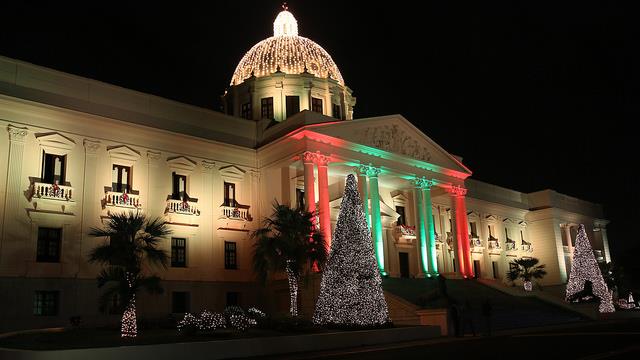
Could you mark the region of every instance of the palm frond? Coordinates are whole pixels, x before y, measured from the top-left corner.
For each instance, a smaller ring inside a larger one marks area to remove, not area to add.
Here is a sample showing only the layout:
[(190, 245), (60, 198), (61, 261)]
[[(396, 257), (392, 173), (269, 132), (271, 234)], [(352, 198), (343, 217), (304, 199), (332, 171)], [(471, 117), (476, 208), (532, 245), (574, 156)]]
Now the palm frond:
[(155, 275), (145, 277), (140, 277), (137, 282), (139, 288), (145, 289), (148, 293), (153, 294), (163, 294), (164, 290), (161, 285), (161, 278)]

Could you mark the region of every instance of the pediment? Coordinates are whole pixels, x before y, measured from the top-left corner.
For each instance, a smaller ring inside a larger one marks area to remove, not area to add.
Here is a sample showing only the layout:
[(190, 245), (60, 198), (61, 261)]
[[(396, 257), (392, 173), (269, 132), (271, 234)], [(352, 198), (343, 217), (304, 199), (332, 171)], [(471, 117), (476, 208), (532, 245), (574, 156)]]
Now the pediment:
[(234, 165), (227, 165), (229, 166), (221, 167), (220, 170), (220, 175), (225, 178), (233, 179), (238, 180), (243, 180), (245, 175), (246, 171)]
[(107, 151), (114, 162), (121, 162), (125, 165), (131, 165), (137, 161), (140, 157), (140, 153), (136, 151), (128, 146), (124, 145), (119, 145), (117, 146), (108, 147)]
[(196, 162), (184, 156), (179, 156), (175, 157), (167, 158), (167, 164), (172, 170), (176, 170), (186, 172), (192, 172), (195, 168), (197, 164)]
[(462, 164), (457, 158), (450, 154), (417, 128), (401, 115), (391, 115), (382, 117), (370, 118), (331, 123), (314, 126), (312, 131), (324, 134), (368, 147), (374, 152), (387, 152), (410, 158), (469, 175), (471, 171)]
[(485, 216), (485, 220), (493, 221), (497, 221), (498, 220), (497, 216), (489, 214)]
[(64, 155), (68, 153), (75, 145), (75, 141), (59, 133), (55, 132), (45, 133), (35, 135), (38, 142), (41, 147), (48, 153), (60, 155)]

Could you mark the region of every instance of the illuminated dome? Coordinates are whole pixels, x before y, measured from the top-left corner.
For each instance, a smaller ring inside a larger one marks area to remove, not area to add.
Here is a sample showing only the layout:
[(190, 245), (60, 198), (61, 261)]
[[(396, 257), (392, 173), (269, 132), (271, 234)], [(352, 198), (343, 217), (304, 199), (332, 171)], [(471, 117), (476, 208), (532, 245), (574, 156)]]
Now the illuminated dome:
[(254, 45), (242, 58), (233, 75), (230, 85), (237, 85), (253, 75), (257, 77), (269, 75), (278, 71), (288, 74), (300, 74), (306, 71), (320, 78), (332, 78), (344, 86), (344, 82), (338, 68), (329, 54), (320, 46), (308, 38), (298, 36), (298, 25), (295, 16), (285, 9), (279, 13), (274, 22), (274, 35)]

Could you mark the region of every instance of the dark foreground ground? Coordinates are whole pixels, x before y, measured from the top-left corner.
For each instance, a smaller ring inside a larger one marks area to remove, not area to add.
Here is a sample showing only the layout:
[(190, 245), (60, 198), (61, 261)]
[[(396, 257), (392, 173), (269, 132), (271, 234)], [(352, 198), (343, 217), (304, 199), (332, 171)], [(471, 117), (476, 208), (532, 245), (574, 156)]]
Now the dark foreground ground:
[(559, 328), (540, 329), (509, 334), (505, 333), (482, 337), (445, 338), (421, 342), (415, 342), (376, 347), (359, 348), (317, 353), (293, 354), (288, 356), (264, 357), (259, 359), (365, 359), (369, 360), (382, 359), (456, 359), (460, 358), (475, 359), (495, 358), (544, 359), (640, 359), (640, 321), (636, 320), (626, 321), (613, 321), (575, 325)]

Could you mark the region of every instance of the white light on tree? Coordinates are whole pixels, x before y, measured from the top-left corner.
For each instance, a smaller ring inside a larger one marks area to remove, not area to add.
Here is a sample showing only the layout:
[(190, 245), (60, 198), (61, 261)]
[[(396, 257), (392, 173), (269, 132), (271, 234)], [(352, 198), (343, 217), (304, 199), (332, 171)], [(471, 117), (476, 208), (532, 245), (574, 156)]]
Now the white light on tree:
[(231, 85), (238, 85), (251, 76), (259, 77), (269, 75), (278, 71), (288, 74), (301, 74), (307, 72), (321, 78), (331, 78), (344, 85), (342, 76), (337, 66), (331, 57), (321, 46), (309, 39), (298, 35), (298, 25), (294, 16), (289, 11), (285, 10), (279, 14), (274, 22), (274, 35), (254, 45), (243, 57), (236, 68), (231, 81)]
[(365, 218), (354, 174), (348, 176), (327, 264), (323, 273), (319, 296), (317, 301), (313, 320), (315, 324), (328, 325), (363, 326), (382, 325), (390, 322), (387, 305), (382, 288), (382, 281), (375, 256), (371, 234)]
[[(130, 300), (123, 314), (121, 321), (121, 337), (137, 337), (137, 321), (136, 312), (135, 293), (132, 293)], [(132, 292), (132, 274), (126, 273), (126, 278), (128, 285), (130, 291)]]
[(580, 224), (578, 232), (571, 266), (571, 270), (566, 290), (566, 298), (568, 301), (571, 297), (584, 291), (586, 281), (591, 282), (593, 295), (597, 296), (600, 299), (599, 312), (604, 313), (615, 312), (612, 300), (612, 296), (607, 287), (594, 255), (593, 251), (587, 236), (584, 225)]

